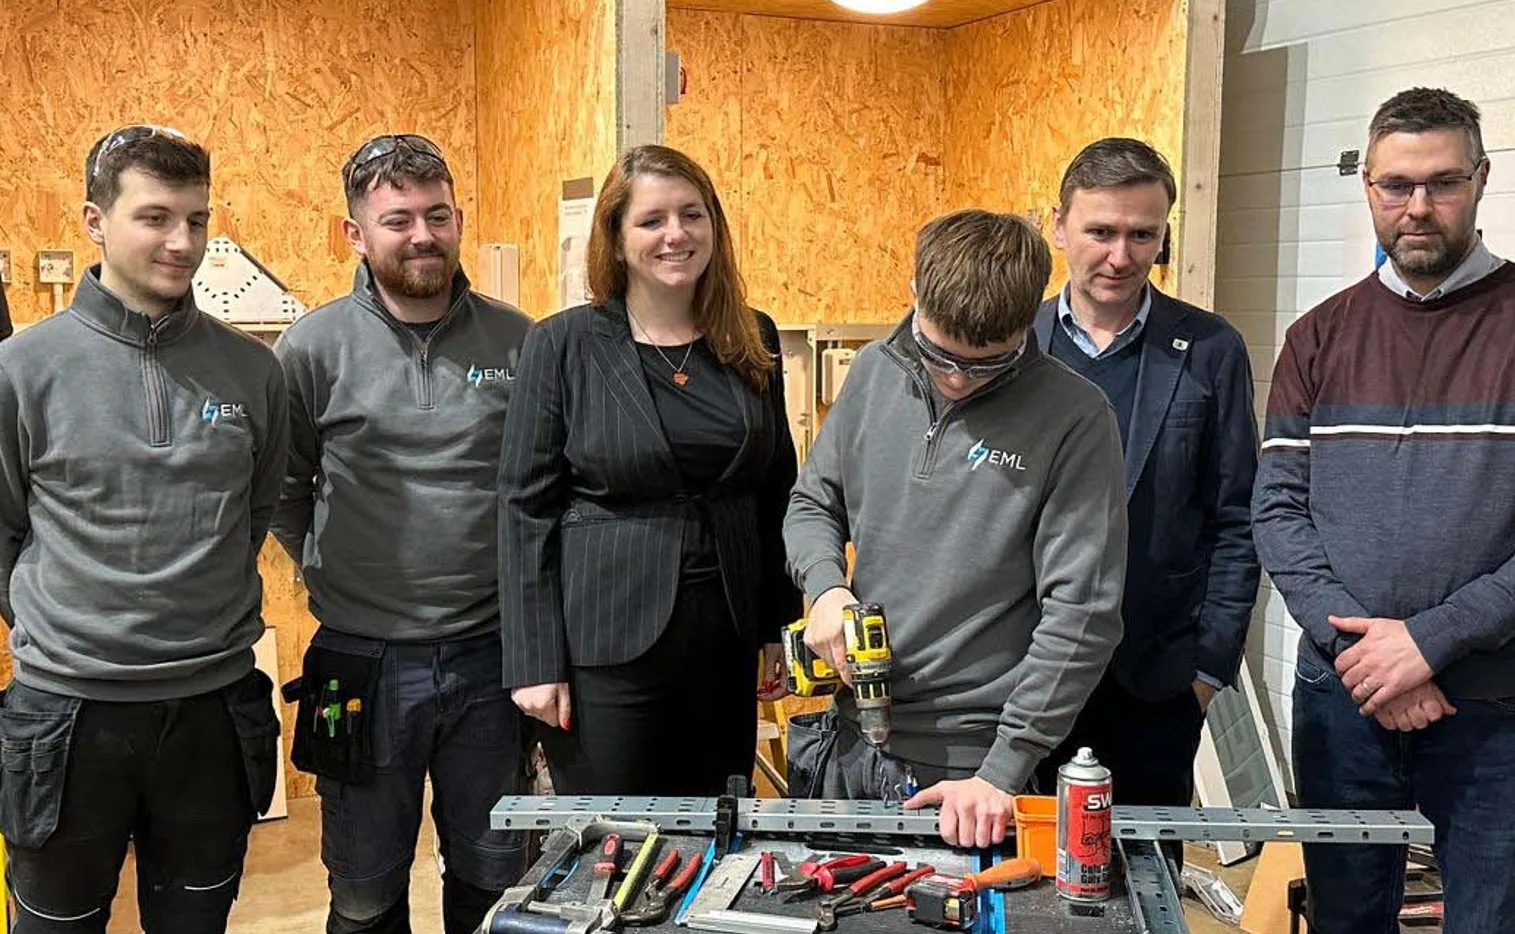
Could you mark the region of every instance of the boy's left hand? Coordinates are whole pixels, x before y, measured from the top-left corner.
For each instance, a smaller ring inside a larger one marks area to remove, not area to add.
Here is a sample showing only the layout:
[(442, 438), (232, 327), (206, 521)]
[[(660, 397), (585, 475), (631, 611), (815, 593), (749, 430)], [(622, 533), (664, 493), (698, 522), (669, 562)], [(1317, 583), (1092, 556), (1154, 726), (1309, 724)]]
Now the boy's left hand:
[(966, 847), (985, 847), (1002, 842), (1006, 837), (1013, 814), (1014, 797), (977, 776), (967, 779), (943, 781), (922, 790), (904, 803), (904, 808), (913, 809), (936, 805), (940, 806), (940, 831), (943, 839), (948, 845)]

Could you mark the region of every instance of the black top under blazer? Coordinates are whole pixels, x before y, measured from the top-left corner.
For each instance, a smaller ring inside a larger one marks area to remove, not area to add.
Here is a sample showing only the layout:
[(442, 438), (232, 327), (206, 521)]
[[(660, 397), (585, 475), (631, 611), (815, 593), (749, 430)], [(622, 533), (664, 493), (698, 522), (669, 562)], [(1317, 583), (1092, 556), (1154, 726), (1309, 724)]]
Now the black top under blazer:
[[(798, 467), (785, 411), (782, 375), (777, 365), (763, 394), (755, 392), (731, 368), (724, 369), (746, 425), (745, 440), (725, 473), (701, 496), (685, 490), (650, 394), (622, 301), (576, 307), (538, 322), (525, 340), (505, 429), (500, 472), (500, 577), (505, 687), (566, 681), (568, 667), (625, 664), (653, 646), (669, 622), (679, 583), (684, 535), (699, 532), (691, 518), (702, 511), (717, 546), (721, 575), (739, 636), (751, 649), (778, 640), (782, 627), (801, 616), (801, 598), (786, 571), (781, 526)], [(764, 344), (778, 357), (780, 344), (773, 320), (758, 312)]]

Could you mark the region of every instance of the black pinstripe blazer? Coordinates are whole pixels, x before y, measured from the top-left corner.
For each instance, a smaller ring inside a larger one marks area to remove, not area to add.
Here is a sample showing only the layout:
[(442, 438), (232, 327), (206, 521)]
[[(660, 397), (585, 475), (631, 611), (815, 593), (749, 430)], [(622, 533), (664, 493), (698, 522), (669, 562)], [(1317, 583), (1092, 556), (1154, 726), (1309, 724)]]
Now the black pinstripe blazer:
[[(506, 424), (500, 474), (501, 595), (505, 685), (514, 687), (565, 680), (568, 667), (619, 664), (636, 658), (658, 639), (670, 619), (680, 575), (683, 536), (698, 529), (691, 520), (703, 510), (717, 546), (722, 578), (740, 636), (752, 648), (777, 640), (782, 626), (801, 616), (801, 598), (786, 572), (781, 525), (798, 466), (785, 412), (782, 377), (777, 367), (765, 392), (757, 394), (729, 369), (725, 375), (742, 407), (746, 439), (723, 476), (698, 498), (685, 491), (645, 379), (622, 302), (576, 307), (539, 322), (526, 337)], [(773, 321), (758, 313), (765, 342), (776, 355), (780, 344)]]

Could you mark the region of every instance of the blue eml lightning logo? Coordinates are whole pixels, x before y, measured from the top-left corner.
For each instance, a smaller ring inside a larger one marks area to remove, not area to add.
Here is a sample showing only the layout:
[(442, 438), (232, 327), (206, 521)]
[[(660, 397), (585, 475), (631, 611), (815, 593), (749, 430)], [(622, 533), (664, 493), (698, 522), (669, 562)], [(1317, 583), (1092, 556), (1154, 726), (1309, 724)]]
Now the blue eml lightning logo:
[(201, 413), (202, 423), (214, 425), (221, 421), (238, 419), (246, 417), (244, 403), (221, 403), (214, 399), (207, 399), (202, 408)]
[(986, 462), (993, 466), (998, 466), (1016, 470), (1025, 470), (1022, 454), (1013, 454), (1003, 450), (988, 448), (985, 444), (985, 439), (981, 438), (972, 445), (967, 455), (967, 460), (971, 463), (970, 472), (975, 471)]
[(476, 388), (487, 382), (506, 381), (513, 380), (515, 375), (513, 371), (505, 368), (481, 368), (471, 364), (466, 375), (467, 383)]
[(976, 471), (978, 467), (982, 464), (989, 454), (989, 450), (984, 444), (984, 439), (981, 438), (971, 447), (968, 453), (968, 459), (972, 464), (971, 470)]

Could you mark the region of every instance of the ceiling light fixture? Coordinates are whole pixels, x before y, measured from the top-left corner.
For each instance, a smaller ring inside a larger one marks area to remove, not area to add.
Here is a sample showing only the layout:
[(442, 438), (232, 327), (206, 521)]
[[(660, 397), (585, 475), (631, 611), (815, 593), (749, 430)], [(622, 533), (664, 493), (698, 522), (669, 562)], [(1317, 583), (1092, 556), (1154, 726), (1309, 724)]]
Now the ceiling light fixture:
[(831, 0), (837, 5), (853, 11), (867, 14), (882, 15), (901, 12), (922, 5), (926, 0)]

